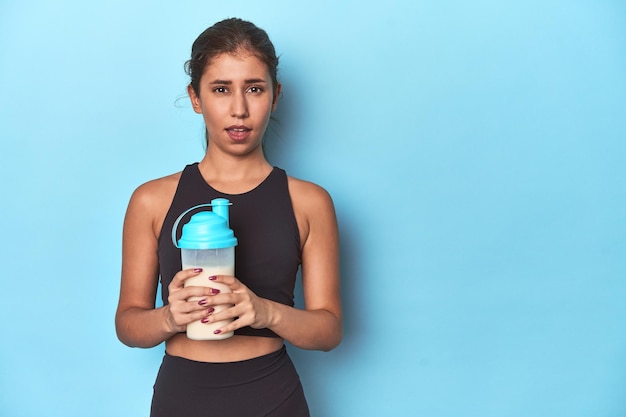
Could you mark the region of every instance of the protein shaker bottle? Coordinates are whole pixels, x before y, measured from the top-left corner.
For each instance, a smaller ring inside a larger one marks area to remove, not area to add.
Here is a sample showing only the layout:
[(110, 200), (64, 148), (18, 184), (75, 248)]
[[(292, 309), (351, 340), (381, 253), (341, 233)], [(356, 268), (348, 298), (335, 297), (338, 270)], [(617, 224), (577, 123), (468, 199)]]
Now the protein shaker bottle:
[[(219, 289), (221, 293), (232, 292), (228, 286), (210, 281), (209, 277), (215, 275), (229, 275), (234, 276), (234, 249), (237, 244), (237, 240), (229, 226), (229, 211), (228, 207), (231, 203), (226, 199), (221, 198), (212, 200), (210, 204), (206, 204), (193, 207), (182, 214), (175, 223), (172, 232), (172, 237), (174, 244), (181, 249), (182, 269), (202, 268), (202, 273), (185, 281), (184, 286), (204, 286)], [(233, 332), (214, 334), (215, 330), (219, 329), (234, 319), (230, 319), (208, 324), (203, 323), (199, 320), (187, 325), (186, 332), (188, 338), (196, 340), (219, 340), (231, 337)], [(176, 233), (178, 224), (184, 215), (199, 207), (212, 207), (212, 211), (202, 211), (194, 214), (182, 228), (182, 236), (176, 245)], [(230, 305), (213, 306), (215, 310), (214, 314), (232, 306)], [(198, 301), (200, 297), (192, 297), (188, 301)]]

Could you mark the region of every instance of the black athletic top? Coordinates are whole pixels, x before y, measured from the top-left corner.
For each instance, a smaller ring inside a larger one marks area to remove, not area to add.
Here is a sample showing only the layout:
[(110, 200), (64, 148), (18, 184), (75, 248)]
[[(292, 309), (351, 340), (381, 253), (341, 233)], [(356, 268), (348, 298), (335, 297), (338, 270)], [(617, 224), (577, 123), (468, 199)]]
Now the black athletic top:
[[(186, 166), (182, 173), (175, 195), (164, 221), (158, 241), (158, 253), (163, 303), (168, 304), (168, 286), (176, 273), (182, 269), (180, 250), (174, 246), (171, 235), (174, 222), (186, 210), (196, 205), (209, 203), (216, 198), (227, 198), (232, 204), (229, 208), (229, 224), (239, 242), (235, 249), (235, 276), (258, 296), (291, 306), (294, 305), (294, 289), (296, 274), (301, 262), (300, 236), (288, 189), (287, 176), (284, 170), (275, 167), (264, 181), (255, 188), (243, 194), (225, 194), (216, 190), (206, 183), (199, 170), (198, 163)], [(279, 337), (269, 329), (254, 329), (249, 326), (234, 331), (238, 335)], [(194, 210), (183, 217), (178, 226), (177, 241), (180, 237), (182, 227), (196, 211)]]

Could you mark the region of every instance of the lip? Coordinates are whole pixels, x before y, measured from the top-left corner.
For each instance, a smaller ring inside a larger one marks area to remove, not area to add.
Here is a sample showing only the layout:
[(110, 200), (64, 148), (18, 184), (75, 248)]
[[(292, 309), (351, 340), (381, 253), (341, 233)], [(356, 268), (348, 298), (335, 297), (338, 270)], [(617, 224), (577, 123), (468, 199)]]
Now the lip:
[(242, 125), (233, 125), (226, 128), (226, 132), (230, 138), (234, 141), (243, 141), (249, 136), (252, 129), (246, 126)]

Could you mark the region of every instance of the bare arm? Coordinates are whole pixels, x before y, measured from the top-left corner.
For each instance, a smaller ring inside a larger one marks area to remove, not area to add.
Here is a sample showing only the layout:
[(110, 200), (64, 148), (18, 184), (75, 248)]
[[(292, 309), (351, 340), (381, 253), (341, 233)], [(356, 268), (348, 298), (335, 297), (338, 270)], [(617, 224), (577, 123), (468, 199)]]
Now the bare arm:
[(177, 273), (169, 287), (170, 295), (167, 306), (155, 309), (155, 301), (158, 283), (158, 235), (165, 211), (169, 205), (173, 191), (168, 186), (168, 181), (162, 179), (145, 184), (137, 189), (131, 198), (127, 211), (124, 223), (122, 257), (122, 274), (119, 301), (115, 321), (118, 338), (126, 345), (134, 347), (153, 347), (168, 339), (178, 332), (184, 331), (187, 323), (204, 317), (207, 313), (205, 308), (195, 303), (185, 301), (192, 295), (200, 296), (207, 295), (210, 289), (197, 287), (182, 288), (184, 280), (196, 275), (198, 271), (188, 270)]
[(271, 303), (269, 328), (296, 346), (307, 349), (331, 350), (339, 344), (342, 336), (342, 316), (340, 294), (339, 259), (339, 250), (338, 231), (334, 207), (331, 199), (326, 191), (312, 184), (294, 180), (289, 184), (295, 211), (304, 233), (302, 252), (302, 276), (305, 310), (300, 310), (277, 303)]
[(122, 272), (119, 302), (115, 321), (118, 338), (126, 345), (134, 347), (153, 347), (172, 336), (175, 332), (167, 328), (164, 308), (155, 309), (155, 301), (158, 282), (158, 273), (157, 238), (154, 232), (153, 224), (154, 220), (154, 203), (151, 193), (151, 185), (144, 185), (136, 190), (130, 200), (124, 222), (122, 252)]

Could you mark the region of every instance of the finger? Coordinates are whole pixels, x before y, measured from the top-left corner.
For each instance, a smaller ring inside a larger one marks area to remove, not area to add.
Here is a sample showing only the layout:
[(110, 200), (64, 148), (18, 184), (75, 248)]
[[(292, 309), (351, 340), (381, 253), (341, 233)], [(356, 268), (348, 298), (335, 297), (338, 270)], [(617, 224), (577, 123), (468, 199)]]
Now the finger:
[(202, 298), (206, 300), (206, 303), (203, 305), (209, 305), (214, 306), (223, 305), (232, 306), (240, 303), (242, 299), (241, 295), (236, 293), (228, 292), (229, 293), (223, 293), (211, 294)]
[[(234, 320), (228, 324), (215, 330), (213, 334), (221, 334), (231, 332), (248, 325), (244, 320), (240, 319), (235, 319), (237, 320)], [(209, 316), (210, 321), (216, 321), (218, 320), (213, 320), (213, 316)]]
[(231, 288), (233, 291), (241, 287), (245, 287), (236, 277), (227, 275), (214, 275), (209, 277), (210, 281), (223, 284)]
[(170, 310), (178, 312), (187, 313), (191, 311), (200, 310), (209, 306), (209, 298), (211, 297), (206, 294), (206, 288), (200, 287), (186, 287), (172, 294), (168, 297), (168, 305), (170, 306)]
[(208, 316), (214, 312), (214, 308), (211, 307), (207, 308), (200, 306), (196, 303), (192, 302), (188, 302), (175, 305), (170, 304), (167, 306), (168, 310), (168, 319), (172, 326), (172, 328), (178, 331), (185, 331), (186, 325), (194, 321), (200, 320)]
[(237, 318), (241, 309), (236, 306), (232, 304), (218, 304), (210, 306), (215, 308), (211, 312), (209, 316), (208, 314), (206, 322), (216, 322), (224, 320), (231, 320)]
[(186, 303), (191, 303), (191, 305), (197, 305), (203, 307), (205, 307), (218, 304), (211, 299), (216, 295), (221, 293), (218, 289), (208, 287), (192, 286), (182, 288), (179, 290), (170, 294), (168, 298), (168, 303), (174, 305), (182, 305)]
[(189, 268), (191, 269), (186, 269), (178, 272), (173, 278), (169, 286), (168, 287), (170, 290), (175, 289), (182, 288), (185, 281), (200, 274), (202, 272), (202, 268)]
[(186, 325), (195, 321), (202, 320), (205, 322), (204, 320), (212, 314), (213, 310), (214, 309), (210, 308), (208, 309), (204, 309), (197, 311), (191, 312), (184, 315), (181, 320), (183, 321), (185, 325)]

